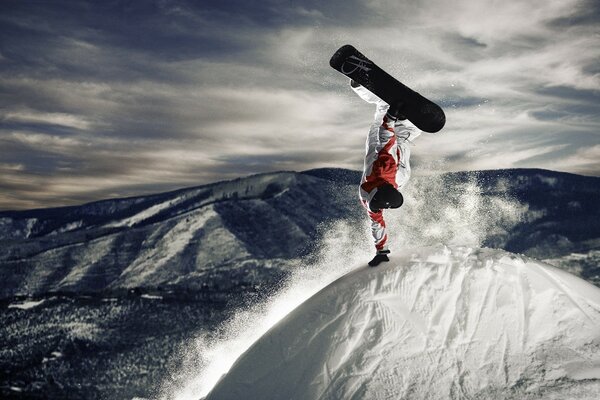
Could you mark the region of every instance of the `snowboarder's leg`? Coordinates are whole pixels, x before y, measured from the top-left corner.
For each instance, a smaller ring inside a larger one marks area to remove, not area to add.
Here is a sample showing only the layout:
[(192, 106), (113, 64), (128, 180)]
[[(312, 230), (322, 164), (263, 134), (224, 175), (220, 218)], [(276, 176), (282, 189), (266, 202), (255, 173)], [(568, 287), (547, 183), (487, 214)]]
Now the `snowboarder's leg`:
[(376, 105), (376, 110), (374, 119), (376, 123), (381, 123), (383, 116), (385, 116), (389, 108), (388, 104), (377, 96), (361, 85), (351, 80), (350, 85), (352, 89), (360, 98), (369, 103)]
[(414, 125), (407, 121), (396, 122), (394, 129), (396, 134), (397, 146), (399, 156), (398, 161), (398, 170), (396, 176), (396, 184), (399, 191), (410, 179), (411, 171), (410, 159), (411, 153), (411, 145), (414, 141), (417, 138), (421, 135), (421, 131), (417, 129)]
[(398, 169), (396, 173), (396, 184), (399, 190), (404, 187), (409, 180), (411, 175), (411, 171), (410, 160), (411, 150), (409, 145), (405, 142), (399, 144), (398, 148), (399, 160)]
[(367, 89), (353, 80), (351, 80), (350, 85), (353, 91), (360, 97), (365, 101), (372, 104), (387, 104), (387, 103)]

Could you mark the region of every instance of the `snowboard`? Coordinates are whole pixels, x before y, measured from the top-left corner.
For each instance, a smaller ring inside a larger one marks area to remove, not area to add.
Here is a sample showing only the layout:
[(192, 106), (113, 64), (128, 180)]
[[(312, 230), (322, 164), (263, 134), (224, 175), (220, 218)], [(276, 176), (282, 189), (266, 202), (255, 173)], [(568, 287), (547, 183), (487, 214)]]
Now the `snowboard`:
[(390, 105), (400, 105), (400, 112), (417, 127), (423, 131), (434, 133), (442, 129), (445, 123), (445, 114), (439, 106), (400, 82), (383, 70), (351, 45), (345, 45), (336, 51), (330, 60), (330, 66), (366, 88)]

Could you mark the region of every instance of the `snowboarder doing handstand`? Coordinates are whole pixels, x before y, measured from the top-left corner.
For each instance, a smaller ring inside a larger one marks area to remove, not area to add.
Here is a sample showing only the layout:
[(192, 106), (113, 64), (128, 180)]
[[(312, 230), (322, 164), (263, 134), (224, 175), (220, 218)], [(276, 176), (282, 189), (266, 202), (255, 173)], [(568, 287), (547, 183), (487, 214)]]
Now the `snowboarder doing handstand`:
[(355, 81), (351, 81), (351, 87), (363, 100), (376, 105), (375, 116), (367, 137), (364, 170), (359, 190), (361, 202), (365, 208), (371, 221), (371, 229), (376, 251), (375, 257), (369, 262), (369, 266), (376, 266), (383, 262), (389, 261), (388, 236), (386, 230), (386, 225), (383, 215), (383, 209), (398, 208), (403, 204), (403, 197), (399, 190), (409, 181), (411, 171), (409, 162), (410, 154), (410, 143), (422, 133), (400, 113), (399, 107), (392, 107)]
[(385, 261), (389, 261), (388, 256), (390, 252), (387, 245), (388, 239), (385, 222), (383, 218), (383, 209), (400, 207), (404, 200), (399, 190), (408, 182), (410, 175), (410, 143), (423, 132), (436, 133), (444, 127), (446, 121), (445, 114), (440, 106), (411, 89), (390, 75), (350, 44), (341, 47), (334, 53), (329, 62), (331, 67), (351, 79), (351, 86), (358, 95), (368, 102), (376, 105), (375, 120), (368, 133), (363, 177), (360, 186), (360, 198), (371, 220), (371, 227), (377, 255), (369, 262), (369, 266), (376, 266)]

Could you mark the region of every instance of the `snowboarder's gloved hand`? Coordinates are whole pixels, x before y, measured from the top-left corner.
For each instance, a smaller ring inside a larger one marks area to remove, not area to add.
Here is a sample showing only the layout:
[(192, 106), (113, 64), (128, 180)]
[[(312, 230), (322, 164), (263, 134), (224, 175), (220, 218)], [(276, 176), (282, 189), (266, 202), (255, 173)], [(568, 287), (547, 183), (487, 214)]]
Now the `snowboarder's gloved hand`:
[(390, 251), (386, 249), (387, 250), (379, 250), (376, 255), (368, 264), (369, 266), (373, 267), (377, 266), (382, 262), (388, 262), (389, 260), (388, 255)]
[(375, 194), (369, 204), (369, 209), (373, 212), (377, 212), (382, 209), (393, 208), (399, 208), (403, 203), (403, 197), (401, 193), (390, 184), (384, 184), (378, 188)]

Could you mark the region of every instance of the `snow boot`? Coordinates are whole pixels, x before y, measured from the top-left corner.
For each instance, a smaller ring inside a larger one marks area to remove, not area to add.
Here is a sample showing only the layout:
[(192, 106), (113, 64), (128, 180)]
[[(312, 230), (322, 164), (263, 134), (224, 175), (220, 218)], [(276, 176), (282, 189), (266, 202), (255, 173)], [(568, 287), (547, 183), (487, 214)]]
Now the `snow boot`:
[(400, 121), (408, 119), (401, 112), (404, 106), (404, 104), (400, 102), (397, 103), (392, 105), (391, 104), (387, 112), (386, 116), (390, 119), (394, 121)]

